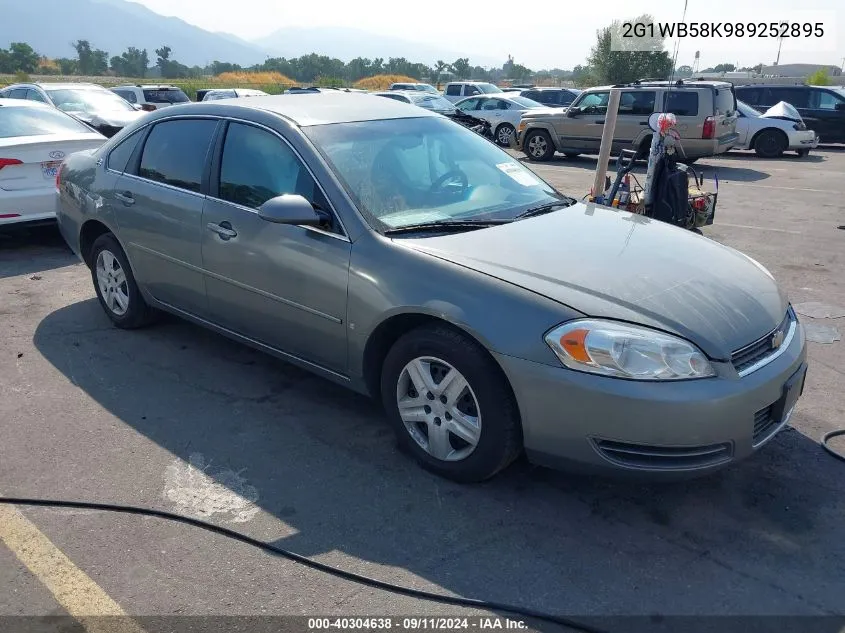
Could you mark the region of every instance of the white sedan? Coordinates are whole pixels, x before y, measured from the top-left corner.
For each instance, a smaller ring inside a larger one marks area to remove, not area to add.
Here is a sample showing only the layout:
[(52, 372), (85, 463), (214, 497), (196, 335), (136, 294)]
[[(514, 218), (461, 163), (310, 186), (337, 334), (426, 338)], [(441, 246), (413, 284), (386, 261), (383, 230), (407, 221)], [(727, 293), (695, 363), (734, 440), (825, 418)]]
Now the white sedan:
[(521, 96), (508, 93), (503, 93), (498, 95), (488, 96), (484, 95), (468, 97), (457, 102), (455, 107), (475, 117), (488, 121), (492, 127), (495, 141), (501, 146), (509, 146), (512, 138), (524, 112), (530, 110), (546, 108), (549, 107)]
[(97, 148), (106, 141), (106, 137), (66, 113), (39, 102), (16, 99), (0, 99), (0, 226), (28, 222), (55, 219), (56, 174), (65, 157), (75, 152)]
[(795, 151), (801, 156), (805, 156), (819, 145), (819, 136), (812, 130), (808, 130), (798, 111), (792, 106), (784, 102), (780, 102), (762, 114), (744, 102), (737, 101), (737, 117), (736, 131), (739, 136), (738, 142), (733, 149), (753, 149), (760, 156), (766, 158), (779, 158), (787, 150)]

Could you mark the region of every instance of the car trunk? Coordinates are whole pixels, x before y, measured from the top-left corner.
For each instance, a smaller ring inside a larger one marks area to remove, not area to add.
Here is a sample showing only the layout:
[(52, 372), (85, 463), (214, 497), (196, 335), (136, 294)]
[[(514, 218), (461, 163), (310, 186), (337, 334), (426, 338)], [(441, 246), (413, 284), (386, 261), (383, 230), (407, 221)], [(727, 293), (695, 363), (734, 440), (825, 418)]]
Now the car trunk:
[(67, 134), (4, 138), (0, 140), (0, 189), (7, 191), (18, 191), (54, 187), (57, 168), (61, 165), (63, 159), (72, 153), (84, 150), (97, 148), (106, 140), (98, 134), (79, 133), (71, 135)]

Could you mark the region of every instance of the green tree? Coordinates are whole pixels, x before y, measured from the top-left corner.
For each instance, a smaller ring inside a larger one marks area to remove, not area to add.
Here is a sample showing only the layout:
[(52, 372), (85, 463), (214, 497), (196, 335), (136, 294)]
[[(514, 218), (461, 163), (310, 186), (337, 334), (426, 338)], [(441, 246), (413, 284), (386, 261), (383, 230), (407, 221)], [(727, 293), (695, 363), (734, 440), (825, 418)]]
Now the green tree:
[(129, 47), (126, 51), (119, 56), (112, 57), (110, 62), (111, 68), (117, 75), (129, 77), (145, 77), (149, 63), (149, 57), (146, 49), (139, 49), (135, 47)]
[(468, 79), (471, 74), (472, 67), (469, 62), (469, 58), (459, 58), (450, 64), (450, 68), (455, 75), (457, 79)]
[(216, 76), (225, 72), (234, 72), (242, 70), (241, 65), (225, 62), (221, 62), (216, 60), (212, 62), (210, 69), (211, 74)]
[(30, 73), (35, 71), (38, 66), (40, 57), (29, 44), (21, 42), (12, 42), (8, 50), (8, 54), (13, 72), (23, 72)]
[(171, 75), (170, 59), (171, 48), (165, 45), (160, 48), (155, 50), (157, 57), (156, 65), (160, 70), (162, 77), (170, 77)]
[[(624, 83), (646, 78), (667, 79), (670, 75), (673, 67), (671, 58), (665, 50), (663, 38), (659, 37), (645, 39), (640, 37), (635, 40), (622, 37), (622, 22), (617, 20), (609, 26), (597, 31), (597, 41), (590, 54), (588, 61), (593, 75), (601, 81), (612, 84)], [(648, 15), (642, 15), (631, 22), (651, 23), (654, 19)], [(611, 50), (619, 47), (623, 50)]]
[(434, 67), (435, 82), (440, 83), (440, 78), (444, 71), (448, 68), (448, 64), (441, 60), (437, 60)]
[(824, 86), (829, 85), (832, 83), (829, 77), (827, 69), (820, 68), (809, 76), (807, 79), (807, 84), (810, 85)]
[(55, 61), (59, 68), (62, 75), (74, 75), (79, 73), (78, 65), (78, 61), (74, 59), (66, 58), (59, 58), (55, 60)]
[(734, 64), (726, 63), (716, 65), (713, 69), (713, 72), (717, 73), (732, 72), (736, 70), (736, 66)]
[(83, 75), (102, 75), (106, 73), (108, 69), (108, 56), (107, 52), (99, 49), (92, 49), (89, 41), (85, 40), (77, 40), (72, 46), (77, 52), (78, 64), (78, 72)]
[(0, 48), (0, 73), (10, 73), (14, 72), (12, 68), (11, 56), (7, 50)]

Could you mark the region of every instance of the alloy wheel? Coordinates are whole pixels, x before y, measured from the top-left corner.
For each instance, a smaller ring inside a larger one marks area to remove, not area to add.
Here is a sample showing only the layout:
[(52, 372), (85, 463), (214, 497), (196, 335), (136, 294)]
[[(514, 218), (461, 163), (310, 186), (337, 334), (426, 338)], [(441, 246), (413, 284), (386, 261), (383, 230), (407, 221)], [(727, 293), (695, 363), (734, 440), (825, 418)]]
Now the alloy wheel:
[(539, 134), (534, 134), (529, 140), (527, 146), (530, 155), (535, 158), (539, 158), (545, 155), (548, 147), (546, 140)]

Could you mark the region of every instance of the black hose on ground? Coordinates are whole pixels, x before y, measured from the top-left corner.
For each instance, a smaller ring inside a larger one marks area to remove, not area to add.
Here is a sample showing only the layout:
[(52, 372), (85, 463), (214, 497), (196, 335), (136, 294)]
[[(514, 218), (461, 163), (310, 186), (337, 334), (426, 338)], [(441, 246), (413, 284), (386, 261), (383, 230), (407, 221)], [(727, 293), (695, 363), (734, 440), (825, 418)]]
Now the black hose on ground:
[(324, 573), (356, 583), (392, 593), (453, 606), (503, 612), (560, 625), (584, 633), (608, 633), (602, 630), (566, 617), (545, 613), (531, 608), (478, 599), (449, 596), (390, 583), (325, 564), (288, 550), (212, 523), (171, 512), (136, 506), (90, 502), (43, 499), (0, 497), (0, 504), (47, 507), (71, 508), (149, 516), (185, 524), (230, 538), (271, 553)]
[(841, 429), (826, 433), (822, 436), (821, 443), (822, 448), (835, 458), (841, 461), (845, 462), (845, 455), (835, 450), (829, 445), (829, 441), (835, 437), (841, 436), (845, 435), (845, 429)]

